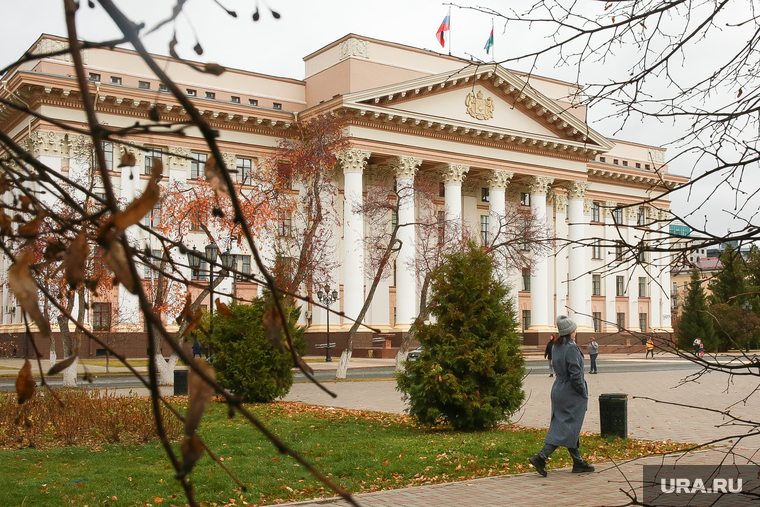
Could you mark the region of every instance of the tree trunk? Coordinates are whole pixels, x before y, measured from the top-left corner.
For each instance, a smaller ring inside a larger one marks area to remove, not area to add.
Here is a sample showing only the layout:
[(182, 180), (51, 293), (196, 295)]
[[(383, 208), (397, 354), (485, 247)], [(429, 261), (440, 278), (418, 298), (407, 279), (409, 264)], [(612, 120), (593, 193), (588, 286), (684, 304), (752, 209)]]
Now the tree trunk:
[[(70, 357), (76, 347), (72, 335), (70, 331), (68, 318), (64, 314), (59, 314), (57, 318), (59, 326), (62, 344), (64, 359)], [(63, 387), (76, 387), (76, 369), (78, 361), (76, 361), (64, 371), (63, 382)], [(76, 293), (72, 291), (67, 293), (66, 304), (66, 311), (70, 316), (74, 306)], [(51, 366), (55, 364), (55, 352), (54, 348), (55, 344), (51, 339)], [(80, 314), (84, 307), (80, 300)], [(73, 367), (73, 375), (71, 371)]]
[(415, 339), (417, 331), (417, 325), (422, 323), (428, 318), (430, 313), (427, 301), (427, 294), (429, 289), (430, 273), (426, 273), (421, 291), (420, 302), (420, 311), (418, 316), (411, 328), (403, 337), (396, 357), (395, 372), (401, 372), (404, 367), (404, 363), (407, 359), (410, 343)]

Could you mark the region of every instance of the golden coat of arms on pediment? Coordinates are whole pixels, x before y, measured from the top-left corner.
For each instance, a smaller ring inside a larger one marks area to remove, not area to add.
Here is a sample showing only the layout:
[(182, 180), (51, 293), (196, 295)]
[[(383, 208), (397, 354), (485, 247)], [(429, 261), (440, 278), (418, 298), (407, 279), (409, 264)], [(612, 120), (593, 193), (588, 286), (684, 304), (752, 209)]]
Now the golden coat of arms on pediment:
[(483, 94), (481, 90), (476, 93), (470, 92), (466, 97), (465, 104), (467, 108), (467, 113), (474, 118), (481, 120), (487, 120), (493, 118), (494, 106), (493, 100), (490, 98), (483, 98)]

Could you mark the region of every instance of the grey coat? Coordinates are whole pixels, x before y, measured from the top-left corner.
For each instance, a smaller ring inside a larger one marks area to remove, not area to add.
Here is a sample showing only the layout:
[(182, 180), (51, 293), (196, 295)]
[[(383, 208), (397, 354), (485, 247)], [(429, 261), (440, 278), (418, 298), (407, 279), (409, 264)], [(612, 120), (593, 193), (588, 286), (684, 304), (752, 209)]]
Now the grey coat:
[(574, 341), (561, 345), (555, 344), (553, 348), (553, 364), (556, 376), (551, 393), (551, 421), (549, 430), (545, 439), (546, 443), (553, 445), (571, 448), (577, 448), (579, 444), (579, 436), (587, 409), (588, 399), (588, 389), (584, 376), (584, 361), (582, 353)]

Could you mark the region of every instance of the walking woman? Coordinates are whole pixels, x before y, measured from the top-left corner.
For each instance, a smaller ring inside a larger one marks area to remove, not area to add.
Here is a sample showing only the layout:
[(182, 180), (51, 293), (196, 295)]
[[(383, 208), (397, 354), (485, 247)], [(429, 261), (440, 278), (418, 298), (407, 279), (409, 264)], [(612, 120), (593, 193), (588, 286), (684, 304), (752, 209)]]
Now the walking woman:
[(556, 376), (551, 393), (551, 422), (542, 451), (528, 459), (539, 474), (545, 477), (547, 473), (545, 468), (547, 459), (560, 446), (567, 448), (573, 460), (573, 473), (594, 472), (594, 467), (581, 458), (579, 450), (579, 437), (588, 403), (588, 388), (584, 378), (584, 362), (582, 353), (575, 342), (577, 324), (567, 316), (558, 316), (557, 327), (560, 335), (555, 341), (552, 351), (553, 365)]
[(549, 341), (546, 346), (544, 356), (545, 359), (548, 359), (549, 363), (549, 370), (550, 372), (549, 377), (554, 377), (554, 372), (552, 364), (552, 348), (554, 344), (555, 339), (555, 335), (553, 333), (550, 337)]

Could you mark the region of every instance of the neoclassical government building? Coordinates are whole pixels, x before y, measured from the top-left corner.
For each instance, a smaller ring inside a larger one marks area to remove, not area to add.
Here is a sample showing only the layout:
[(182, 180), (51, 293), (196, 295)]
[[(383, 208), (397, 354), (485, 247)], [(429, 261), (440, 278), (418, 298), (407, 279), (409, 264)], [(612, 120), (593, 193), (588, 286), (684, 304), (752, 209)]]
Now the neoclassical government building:
[[(391, 168), (400, 184), (422, 177), (438, 179), (441, 190), (432, 205), (485, 242), (508, 207), (529, 210), (556, 236), (549, 250), (535, 256), (531, 267), (503, 273), (511, 286), (526, 345), (546, 341), (557, 315), (567, 314), (578, 320), (580, 332), (619, 337), (619, 331), (670, 331), (669, 255), (651, 252), (638, 264), (622, 254), (622, 241), (632, 244), (667, 233), (669, 201), (662, 193), (688, 180), (668, 173), (664, 149), (606, 137), (589, 126), (581, 90), (574, 84), (509, 70), (496, 64), (485, 65), (408, 46), (350, 34), (304, 57), (305, 79), (292, 79), (230, 69), (219, 77), (202, 74), (167, 57), (155, 57), (219, 134), (218, 140), (228, 167), (236, 167), (238, 179), (274, 154), (280, 141), (299, 119), (330, 112), (342, 117), (350, 147), (341, 157), (340, 198), (361, 200), (368, 179), (377, 167)], [(156, 108), (162, 120), (178, 122), (189, 116), (133, 50), (85, 49), (83, 56), (100, 122), (116, 127), (150, 122), (149, 111)], [(21, 64), (4, 76), (0, 95), (69, 125), (85, 126), (85, 118), (70, 56), (65, 54)], [(199, 177), (198, 164), (211, 154), (199, 134), (190, 131), (186, 137), (134, 135), (126, 141), (150, 151), (135, 150), (138, 178), (127, 177), (135, 168), (116, 167), (124, 147), (111, 146), (111, 171), (118, 194), (127, 199), (137, 195), (147, 182), (146, 168), (160, 156), (168, 179), (191, 183)], [(388, 333), (403, 333), (418, 315), (420, 279), (407, 260), (416, 256), (414, 228), (401, 228), (402, 243), (394, 274), (380, 283), (364, 322)], [(341, 310), (348, 316), (359, 314), (370, 279), (362, 240), (367, 227), (353, 205), (336, 205), (343, 222), (335, 236), (336, 267), (329, 277)], [(0, 128), (51, 168), (65, 173), (75, 166), (72, 149), (77, 137), (50, 123), (5, 107), (0, 110)], [(134, 306), (127, 293), (115, 293), (89, 305), (87, 321), (96, 332), (141, 333), (142, 323), (123, 309)], [(2, 287), (2, 334), (7, 337), (23, 331), (21, 313), (5, 283)], [(302, 315), (312, 342), (322, 340), (327, 322), (326, 311), (308, 305)], [(218, 287), (221, 292), (250, 298), (259, 290), (253, 283), (229, 280)], [(29, 51), (43, 54), (66, 47), (64, 38), (43, 34)], [(415, 222), (419, 211), (417, 203), (402, 207), (397, 218), (399, 224)], [(236, 249), (238, 270), (253, 270), (249, 251)], [(331, 332), (346, 333), (352, 322), (332, 315)], [(201, 249), (205, 242), (200, 232), (186, 240)]]

